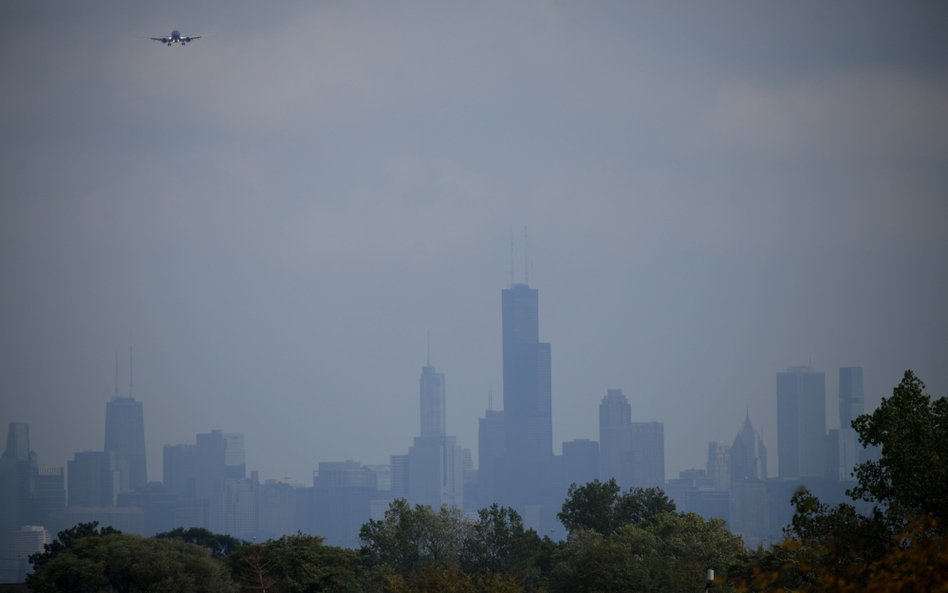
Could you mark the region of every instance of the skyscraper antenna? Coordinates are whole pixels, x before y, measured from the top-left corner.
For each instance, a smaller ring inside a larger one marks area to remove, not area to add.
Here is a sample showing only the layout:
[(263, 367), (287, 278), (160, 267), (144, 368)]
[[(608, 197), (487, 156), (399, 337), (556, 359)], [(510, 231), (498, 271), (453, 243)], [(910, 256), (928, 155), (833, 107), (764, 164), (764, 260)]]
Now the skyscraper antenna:
[(515, 283), (514, 246), (514, 241), (513, 232), (511, 228), (510, 251), (510, 282), (509, 287), (513, 287)]
[(129, 347), (129, 386), (128, 397), (131, 398), (133, 397), (133, 393), (132, 389), (133, 385), (133, 349), (131, 345)]

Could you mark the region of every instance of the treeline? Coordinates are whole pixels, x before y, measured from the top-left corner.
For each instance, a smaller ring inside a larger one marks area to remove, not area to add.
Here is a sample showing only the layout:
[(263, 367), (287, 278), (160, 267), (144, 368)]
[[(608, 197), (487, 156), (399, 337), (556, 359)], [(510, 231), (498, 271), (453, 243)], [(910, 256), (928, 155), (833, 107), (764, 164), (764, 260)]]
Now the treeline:
[(679, 513), (660, 489), (633, 489), (623, 492), (614, 481), (572, 486), (558, 516), (570, 534), (565, 541), (555, 541), (526, 528), (515, 510), (495, 505), (479, 512), (475, 520), (465, 519), (457, 510), (410, 506), (405, 500), (394, 500), (382, 520), (371, 520), (360, 529), (360, 550), (326, 546), (320, 537), (299, 534), (261, 543), (248, 543), (201, 529), (179, 529), (146, 539), (83, 523), (60, 533), (58, 539), (30, 559), (34, 569), (28, 583), (36, 593), (81, 592), (222, 592), (469, 593), (697, 592), (707, 587), (706, 570), (715, 569), (714, 591), (919, 591), (948, 593), (948, 448), (948, 401), (925, 395), (923, 384), (910, 371), (874, 413), (853, 422), (863, 444), (881, 446), (882, 459), (858, 467), (858, 485), (849, 495), (877, 503), (873, 515), (859, 515), (850, 504), (829, 508), (803, 489), (791, 501), (796, 511), (782, 544), (752, 551), (720, 521)]

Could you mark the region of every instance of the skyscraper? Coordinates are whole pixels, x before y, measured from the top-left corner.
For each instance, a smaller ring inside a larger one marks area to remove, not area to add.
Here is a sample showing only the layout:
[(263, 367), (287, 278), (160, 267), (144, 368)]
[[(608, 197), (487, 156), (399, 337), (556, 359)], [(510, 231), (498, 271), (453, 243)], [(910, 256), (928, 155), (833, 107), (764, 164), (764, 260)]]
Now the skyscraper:
[(133, 490), (142, 486), (147, 482), (146, 458), (142, 403), (130, 397), (121, 397), (117, 395), (107, 404), (104, 451), (115, 454), (119, 468), (127, 468), (127, 475), (121, 477), (121, 490)]
[(445, 379), (443, 373), (437, 373), (432, 365), (428, 364), (422, 368), (420, 380), (420, 436), (424, 438), (431, 437), (439, 438), (446, 436), (445, 419)]
[(502, 291), (502, 329), (504, 408), (504, 461), (502, 489), (506, 491), (506, 501), (521, 504), (543, 492), (547, 492), (552, 472), (552, 422), (551, 355), (550, 344), (539, 342), (538, 291), (524, 284), (515, 284)]
[(437, 510), (443, 505), (463, 507), (463, 454), (454, 437), (446, 435), (445, 426), (445, 385), (444, 374), (436, 372), (434, 367), (428, 364), (423, 367), (419, 385), (420, 419), (420, 436), (416, 438), (408, 453), (408, 498), (412, 503), (427, 505)]
[(604, 481), (614, 478), (622, 488), (629, 488), (632, 484), (631, 407), (627, 399), (620, 389), (609, 389), (599, 405), (600, 478)]
[(807, 367), (791, 367), (785, 372), (777, 373), (776, 389), (777, 393), (778, 471), (780, 478), (824, 477), (826, 462), (826, 420), (825, 375)]
[(730, 482), (736, 482), (750, 480), (758, 481), (767, 480), (767, 452), (762, 439), (753, 426), (747, 414), (740, 430), (736, 436), (730, 449)]
[(664, 487), (665, 483), (664, 432), (664, 424), (660, 422), (632, 422), (631, 427), (631, 449), (633, 457), (632, 466), (632, 487), (644, 488), (655, 487)]
[(862, 367), (844, 367), (839, 369), (839, 378), (838, 389), (840, 428), (838, 434), (838, 464), (840, 481), (853, 479), (853, 473), (856, 465), (862, 461), (862, 447), (858, 441), (858, 435), (852, 427), (853, 420), (864, 413), (863, 371)]

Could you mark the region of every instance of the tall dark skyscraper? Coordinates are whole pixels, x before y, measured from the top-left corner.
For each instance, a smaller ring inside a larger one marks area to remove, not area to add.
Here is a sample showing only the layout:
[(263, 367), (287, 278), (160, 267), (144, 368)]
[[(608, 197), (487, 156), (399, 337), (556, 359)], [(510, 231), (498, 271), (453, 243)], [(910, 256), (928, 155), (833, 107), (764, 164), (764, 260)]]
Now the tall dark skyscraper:
[(443, 373), (438, 373), (430, 363), (423, 367), (420, 379), (420, 437), (425, 438), (431, 437), (440, 438), (446, 436), (445, 417), (445, 378)]
[(526, 462), (537, 462), (545, 464), (552, 455), (552, 423), (551, 356), (550, 343), (539, 343), (538, 291), (523, 284), (516, 284), (502, 291), (503, 374), (505, 433), (505, 450), (508, 457), (518, 457)]
[(826, 468), (826, 416), (825, 375), (806, 367), (792, 367), (786, 371), (777, 374), (778, 476), (785, 478), (824, 477)]
[(146, 458), (142, 403), (130, 397), (115, 396), (107, 405), (106, 414), (105, 451), (114, 454), (121, 468), (127, 466), (127, 485), (125, 479), (122, 480), (122, 490), (133, 490), (147, 484)]

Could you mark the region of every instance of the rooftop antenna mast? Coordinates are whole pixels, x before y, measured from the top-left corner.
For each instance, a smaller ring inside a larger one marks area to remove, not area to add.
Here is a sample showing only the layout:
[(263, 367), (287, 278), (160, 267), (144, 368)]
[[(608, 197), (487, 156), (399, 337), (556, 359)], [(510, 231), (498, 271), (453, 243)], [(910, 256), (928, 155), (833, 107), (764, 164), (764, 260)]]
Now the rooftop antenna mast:
[(133, 397), (132, 387), (133, 385), (133, 349), (131, 345), (129, 347), (129, 386), (128, 397), (131, 398)]
[(514, 241), (513, 232), (511, 229), (510, 250), (510, 282), (509, 286), (513, 287), (515, 283), (515, 278), (514, 251)]

